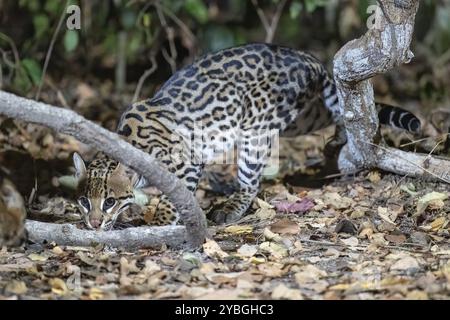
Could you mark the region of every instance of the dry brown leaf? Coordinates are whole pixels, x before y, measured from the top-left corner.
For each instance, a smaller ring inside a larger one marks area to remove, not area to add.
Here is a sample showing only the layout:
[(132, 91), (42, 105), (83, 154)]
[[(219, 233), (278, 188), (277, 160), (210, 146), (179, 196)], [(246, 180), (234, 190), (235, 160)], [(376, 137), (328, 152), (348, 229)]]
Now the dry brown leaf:
[(205, 253), (205, 254), (211, 258), (216, 258), (223, 259), (229, 256), (228, 253), (224, 252), (220, 247), (214, 240), (208, 239), (207, 239), (205, 243), (203, 245), (203, 249)]
[(367, 177), (369, 181), (375, 184), (377, 184), (381, 179), (380, 173), (377, 171), (373, 171), (369, 172), (369, 173)]
[(284, 265), (280, 263), (274, 262), (269, 262), (258, 265), (258, 271), (263, 275), (267, 277), (273, 278), (277, 278), (282, 276), (287, 272), (282, 269)]
[(383, 207), (379, 206), (377, 210), (379, 216), (386, 222), (393, 225), (396, 225), (392, 218), (390, 217), (388, 213), (388, 209), (385, 207)]
[(210, 281), (216, 284), (222, 285), (223, 284), (227, 284), (236, 285), (237, 281), (237, 279), (244, 273), (242, 272), (221, 273), (217, 273), (213, 272), (214, 273), (205, 274), (205, 277)]
[(415, 214), (413, 215), (417, 216), (421, 214), (431, 205), (435, 208), (442, 208), (444, 204), (443, 201), (447, 199), (448, 198), (448, 194), (444, 193), (434, 192), (435, 191), (428, 193), (419, 199), (417, 205), (417, 210)]
[(407, 239), (405, 235), (401, 234), (399, 235), (385, 235), (385, 239), (398, 245), (404, 243), (406, 240)]
[(160, 271), (161, 271), (161, 267), (155, 262), (149, 259), (148, 258), (145, 262), (145, 266), (142, 271), (145, 277), (149, 277)]
[(300, 287), (304, 286), (305, 284), (312, 283), (317, 281), (321, 278), (326, 276), (327, 274), (326, 272), (320, 269), (313, 265), (308, 265), (304, 267), (302, 271), (295, 273), (295, 279), (297, 283)]
[(64, 251), (60, 248), (62, 247), (56, 246), (52, 249), (52, 252), (57, 255), (63, 255), (64, 253)]
[(298, 289), (292, 289), (283, 284), (279, 284), (278, 286), (273, 289), (271, 296), (272, 299), (280, 299), (299, 300), (303, 300), (303, 297), (301, 293)]
[(349, 284), (344, 283), (340, 284), (337, 284), (332, 286), (328, 288), (329, 290), (338, 291), (344, 291), (350, 288), (351, 285)]
[(285, 257), (289, 256), (288, 255), (288, 249), (283, 245), (273, 242), (266, 241), (266, 242), (261, 243), (259, 247), (261, 251), (266, 252), (270, 254), (275, 258), (277, 259)]
[(255, 216), (259, 218), (261, 220), (269, 220), (275, 217), (276, 215), (276, 211), (272, 209), (268, 209), (260, 208), (255, 212)]
[(437, 231), (445, 227), (448, 223), (448, 221), (446, 217), (438, 217), (432, 222), (431, 222), (430, 226), (432, 231)]
[(346, 239), (340, 239), (340, 241), (344, 243), (346, 245), (350, 247), (354, 247), (358, 245), (359, 244), (359, 240), (355, 237), (350, 237)]
[(225, 232), (238, 235), (241, 234), (247, 234), (252, 233), (253, 229), (254, 228), (250, 225), (233, 225), (225, 228), (224, 231)]
[(11, 280), (13, 281), (8, 282), (4, 289), (5, 289), (6, 292), (9, 292), (14, 294), (19, 295), (25, 294), (28, 290), (28, 289), (24, 281), (15, 280)]
[(419, 265), (418, 260), (411, 256), (407, 256), (405, 257), (400, 259), (393, 264), (390, 268), (390, 270), (398, 271), (402, 271), (413, 270), (419, 269)]
[(283, 242), (283, 238), (278, 234), (273, 232), (268, 228), (266, 227), (263, 231), (263, 233), (265, 240), (270, 241), (278, 242), (281, 243)]
[(52, 292), (58, 295), (63, 296), (68, 294), (69, 292), (68, 288), (64, 280), (63, 280), (59, 278), (53, 278), (49, 280), (49, 283), (52, 288)]
[(282, 219), (270, 225), (270, 230), (275, 233), (282, 234), (280, 235), (290, 234), (294, 235), (299, 233), (300, 229), (297, 223), (289, 219)]
[(426, 292), (417, 290), (414, 290), (407, 293), (406, 298), (408, 300), (428, 300), (429, 298), (427, 293)]
[(328, 206), (335, 209), (343, 209), (350, 208), (354, 203), (354, 201), (348, 197), (344, 197), (340, 196), (337, 192), (333, 192), (329, 193), (325, 193), (323, 199), (324, 203)]
[(375, 246), (380, 246), (382, 247), (388, 245), (389, 243), (385, 238), (383, 233), (373, 233), (369, 238), (372, 244), (377, 245)]
[(258, 265), (262, 264), (266, 262), (266, 259), (263, 257), (251, 257), (250, 260), (251, 263), (257, 265)]
[(46, 256), (40, 255), (35, 253), (31, 253), (33, 254), (28, 255), (28, 258), (32, 261), (43, 262), (47, 260), (49, 258)]
[(240, 256), (247, 257), (252, 257), (256, 254), (258, 250), (258, 246), (254, 245), (244, 244), (237, 250), (237, 252)]
[(104, 294), (103, 290), (100, 289), (95, 287), (92, 287), (89, 291), (89, 296), (88, 294), (89, 299), (94, 300), (100, 300), (104, 298)]

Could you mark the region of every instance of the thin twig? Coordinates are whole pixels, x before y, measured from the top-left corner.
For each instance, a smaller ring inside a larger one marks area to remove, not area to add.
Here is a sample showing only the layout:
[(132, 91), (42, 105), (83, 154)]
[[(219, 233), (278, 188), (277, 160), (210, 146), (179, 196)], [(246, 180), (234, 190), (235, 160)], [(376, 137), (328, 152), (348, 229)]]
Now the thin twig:
[(43, 80), (46, 74), (46, 73), (53, 48), (60, 30), (62, 26), (64, 19), (66, 15), (66, 9), (69, 3), (69, 0), (66, 0), (66, 2), (64, 6), (63, 11), (58, 22), (58, 24), (55, 31), (53, 35), (46, 55), (42, 73), (41, 77), (35, 97), (35, 101), (39, 101), (41, 90), (42, 90)]
[(252, 0), (252, 3), (253, 5), (256, 9), (257, 13), (266, 32), (267, 35), (269, 33), (270, 25), (264, 12), (259, 5), (257, 0)]
[(441, 177), (427, 169), (420, 165), (404, 157), (402, 157), (394, 153), (386, 147), (372, 143), (367, 141), (363, 141), (359, 140), (361, 142), (366, 143), (380, 149), (393, 155), (398, 157), (399, 159), (403, 160), (420, 169), (441, 181), (442, 181), (446, 183), (450, 183), (450, 180), (445, 179)]
[(18, 66), (20, 62), (20, 59), (18, 51), (16, 46), (13, 40), (5, 34), (4, 35), (1, 31), (0, 34), (0, 38), (9, 43), (13, 52), (14, 57), (16, 66)]
[(176, 72), (176, 64), (177, 52), (176, 47), (174, 41), (174, 32), (173, 28), (168, 25), (167, 21), (159, 3), (157, 1), (155, 4), (156, 11), (161, 24), (167, 35), (167, 38), (169, 43), (170, 55), (169, 54), (165, 48), (162, 49), (162, 53), (164, 58), (168, 62), (171, 67), (172, 74)]
[(155, 55), (153, 52), (150, 57), (151, 67), (146, 70), (141, 76), (139, 79), (138, 83), (133, 96), (133, 102), (136, 102), (138, 99), (143, 85), (146, 79), (157, 70), (158, 65), (156, 61)]
[(170, 9), (165, 6), (160, 4), (160, 8), (164, 13), (166, 15), (188, 36), (193, 43), (194, 44), (198, 43), (197, 42), (197, 38), (196, 37), (185, 23), (178, 18)]
[(266, 33), (265, 42), (268, 43), (272, 43), (276, 32), (283, 9), (287, 1), (288, 0), (283, 0), (279, 2), (277, 6), (274, 14), (272, 18), (271, 19), (270, 24), (264, 12), (260, 6), (259, 5), (257, 0), (252, 0), (252, 4), (256, 9), (258, 15), (264, 28)]
[[(434, 137), (426, 137), (424, 138), (423, 138), (411, 141), (400, 145), (399, 147), (401, 148), (415, 144), (417, 144), (417, 143), (432, 139)], [(447, 135), (449, 134), (445, 134), (445, 136)]]
[[(368, 247), (368, 245), (363, 245), (352, 247), (349, 246), (343, 243), (337, 243), (326, 241), (315, 240), (305, 239), (299, 239), (299, 241), (303, 243), (307, 243), (324, 246), (331, 246), (349, 248), (353, 248), (357, 250), (366, 250)], [(429, 252), (430, 251), (425, 249), (421, 250), (413, 249), (405, 247), (389, 245), (384, 245), (386, 246), (380, 246), (380, 248), (382, 248), (400, 250), (412, 252), (423, 253)], [(424, 248), (424, 246), (422, 245), (417, 244), (413, 243), (403, 243), (403, 245), (407, 246)]]

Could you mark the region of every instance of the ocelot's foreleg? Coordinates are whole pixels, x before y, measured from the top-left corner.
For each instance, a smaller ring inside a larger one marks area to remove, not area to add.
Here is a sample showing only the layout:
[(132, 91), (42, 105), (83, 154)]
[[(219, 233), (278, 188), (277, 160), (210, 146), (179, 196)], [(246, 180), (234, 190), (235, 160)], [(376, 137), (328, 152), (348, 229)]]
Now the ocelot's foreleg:
[[(180, 160), (172, 159), (167, 157), (159, 161), (171, 172), (175, 174), (178, 178), (184, 182), (188, 190), (194, 193), (196, 189), (202, 173), (203, 165)], [(159, 200), (155, 208), (150, 206), (144, 209), (144, 215), (149, 216), (153, 214), (153, 217), (149, 223), (151, 225), (161, 225), (176, 224), (180, 219), (179, 213), (175, 207), (170, 201), (166, 195), (162, 195)], [(146, 211), (148, 210), (154, 210), (152, 211)]]
[(270, 150), (270, 146), (266, 141), (262, 141), (256, 137), (243, 140), (238, 152), (238, 190), (230, 196), (228, 200), (213, 208), (208, 214), (209, 219), (217, 223), (226, 223), (238, 220), (247, 211), (258, 192), (259, 188), (260, 180)]
[(173, 225), (177, 223), (179, 219), (179, 214), (173, 204), (169, 200), (166, 195), (161, 195), (159, 198), (155, 198), (151, 200), (150, 204), (145, 207), (143, 211), (144, 217), (148, 225), (158, 225), (156, 226), (165, 225)]

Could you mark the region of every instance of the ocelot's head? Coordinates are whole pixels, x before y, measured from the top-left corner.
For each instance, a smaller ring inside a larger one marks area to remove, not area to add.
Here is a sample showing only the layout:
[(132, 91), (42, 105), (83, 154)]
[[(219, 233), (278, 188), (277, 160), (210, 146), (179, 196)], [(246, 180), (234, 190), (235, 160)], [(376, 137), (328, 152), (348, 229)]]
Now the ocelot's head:
[(133, 186), (132, 181), (125, 171), (125, 167), (116, 161), (104, 156), (95, 158), (87, 167), (79, 154), (74, 153), (73, 158), (77, 179), (78, 177), (77, 196), (77, 200), (85, 222), (88, 228), (100, 230), (109, 230), (112, 228), (120, 214), (128, 209), (134, 201)]

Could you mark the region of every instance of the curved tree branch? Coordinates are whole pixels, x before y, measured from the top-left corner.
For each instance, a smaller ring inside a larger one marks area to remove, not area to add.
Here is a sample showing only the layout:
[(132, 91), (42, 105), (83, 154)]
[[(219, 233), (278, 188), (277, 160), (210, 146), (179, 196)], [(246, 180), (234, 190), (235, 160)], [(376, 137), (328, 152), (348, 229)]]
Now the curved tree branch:
[(54, 242), (60, 245), (83, 246), (94, 246), (100, 244), (132, 250), (142, 248), (160, 248), (163, 244), (173, 248), (182, 248), (187, 236), (185, 227), (179, 226), (137, 227), (104, 232), (78, 229), (73, 224), (58, 224), (27, 220), (25, 226), (28, 232), (28, 236), (31, 241), (41, 242), (46, 239), (48, 243)]
[[(57, 132), (70, 135), (104, 153), (136, 171), (166, 194), (180, 213), (181, 218), (186, 228), (186, 243), (191, 247), (199, 247), (203, 242), (206, 235), (206, 219), (194, 196), (176, 176), (164, 170), (152, 156), (132, 146), (115, 133), (109, 131), (87, 120), (73, 111), (56, 107), (17, 96), (0, 90), (0, 114), (24, 121), (42, 125), (52, 128)], [(170, 238), (161, 237), (165, 242), (170, 243)], [(145, 227), (151, 230), (159, 230), (158, 227)], [(105, 235), (104, 240), (110, 237)], [(179, 228), (173, 226), (168, 228)]]

